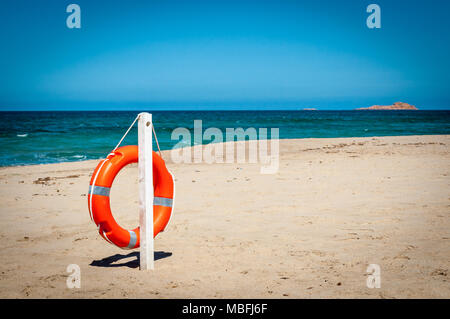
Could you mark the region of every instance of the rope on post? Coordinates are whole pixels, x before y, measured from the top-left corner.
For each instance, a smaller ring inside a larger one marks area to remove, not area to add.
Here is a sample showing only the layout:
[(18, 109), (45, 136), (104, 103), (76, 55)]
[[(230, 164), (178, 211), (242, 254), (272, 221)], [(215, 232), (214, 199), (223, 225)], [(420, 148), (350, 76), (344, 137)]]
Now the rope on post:
[(153, 133), (155, 137), (155, 139), (157, 146), (160, 157), (162, 158), (162, 156), (158, 141), (154, 127), (153, 123), (152, 122), (152, 127)]
[[(116, 146), (112, 151), (113, 153), (120, 145), (131, 129), (139, 118), (139, 114), (134, 120), (130, 126), (120, 140)], [(155, 137), (155, 139), (160, 157), (162, 158), (162, 156), (159, 144), (156, 133), (154, 127), (153, 123), (151, 123), (152, 125), (153, 134)]]
[(116, 146), (112, 151), (113, 152), (118, 148), (123, 140), (129, 132), (137, 120), (138, 120), (139, 116), (140, 115), (138, 115), (130, 126), (120, 140)]

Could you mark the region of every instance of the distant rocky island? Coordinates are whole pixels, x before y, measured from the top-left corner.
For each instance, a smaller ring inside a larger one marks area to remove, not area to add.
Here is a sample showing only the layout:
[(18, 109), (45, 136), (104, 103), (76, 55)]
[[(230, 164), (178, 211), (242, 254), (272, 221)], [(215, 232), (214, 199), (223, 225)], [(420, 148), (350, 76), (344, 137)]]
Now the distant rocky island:
[(407, 103), (401, 102), (395, 102), (394, 104), (390, 105), (374, 105), (370, 107), (357, 108), (356, 110), (419, 110), (416, 107)]
[(314, 108), (303, 108), (304, 111), (315, 111), (318, 109)]

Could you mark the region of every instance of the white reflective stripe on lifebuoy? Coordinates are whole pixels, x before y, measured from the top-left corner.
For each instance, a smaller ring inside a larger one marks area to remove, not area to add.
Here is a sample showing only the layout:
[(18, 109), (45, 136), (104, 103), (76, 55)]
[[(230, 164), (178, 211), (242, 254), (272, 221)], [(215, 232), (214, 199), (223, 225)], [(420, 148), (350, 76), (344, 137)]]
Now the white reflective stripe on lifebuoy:
[(109, 187), (105, 187), (93, 185), (89, 185), (89, 194), (94, 195), (109, 196), (110, 192), (110, 188)]
[(154, 197), (154, 200), (153, 205), (169, 207), (172, 207), (173, 201), (174, 200), (170, 198), (158, 197)]
[[(110, 189), (109, 187), (105, 187), (93, 185), (89, 185), (89, 194), (93, 195), (108, 196), (110, 195)], [(154, 197), (154, 200), (153, 205), (169, 207), (173, 207), (173, 199), (169, 198), (161, 197)]]
[[(102, 163), (99, 168), (94, 178), (92, 185), (95, 185), (97, 178), (103, 166), (108, 160), (108, 158), (106, 158)], [(92, 214), (92, 202), (93, 196), (90, 196), (89, 205), (89, 211), (91, 220), (94, 221)]]
[(133, 231), (129, 231), (130, 235), (130, 240), (128, 246), (126, 247), (130, 249), (134, 248), (135, 245), (137, 241), (137, 236), (135, 232)]

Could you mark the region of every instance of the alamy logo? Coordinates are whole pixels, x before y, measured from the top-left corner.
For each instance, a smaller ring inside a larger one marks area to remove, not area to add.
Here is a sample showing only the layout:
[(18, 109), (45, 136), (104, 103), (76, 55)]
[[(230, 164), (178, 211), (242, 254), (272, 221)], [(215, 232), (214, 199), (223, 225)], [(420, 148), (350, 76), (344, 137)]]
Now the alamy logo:
[(380, 266), (377, 264), (370, 264), (367, 268), (366, 272), (368, 273), (367, 279), (366, 283), (368, 288), (381, 288), (381, 273)]
[(67, 6), (66, 11), (68, 13), (72, 13), (67, 17), (66, 22), (66, 24), (69, 29), (77, 28), (77, 29), (81, 28), (81, 10), (79, 5), (77, 4), (71, 4)]
[[(199, 163), (204, 162), (209, 164), (216, 163), (257, 163), (261, 163), (260, 174), (274, 174), (278, 172), (279, 166), (279, 128), (270, 128), (270, 139), (268, 136), (268, 128), (261, 128), (257, 129), (252, 127), (246, 129), (240, 128), (226, 128), (225, 133), (220, 128), (210, 127), (203, 131), (202, 120), (194, 120), (194, 138), (192, 143), (191, 131), (187, 128), (183, 127), (179, 127), (172, 131), (171, 140), (178, 140), (171, 152), (171, 158), (174, 163), (191, 163), (193, 158), (193, 163)], [(202, 147), (204, 141), (211, 141), (211, 143), (207, 144)], [(241, 142), (235, 144), (235, 140)], [(189, 146), (198, 146), (193, 148)]]
[(70, 289), (76, 288), (80, 288), (81, 286), (81, 271), (79, 265), (75, 264), (69, 264), (67, 267), (66, 272), (71, 273), (68, 277), (66, 281), (67, 287)]
[(371, 13), (368, 17), (366, 21), (367, 26), (369, 29), (380, 28), (381, 28), (381, 9), (379, 5), (377, 4), (370, 4), (367, 8), (367, 13)]

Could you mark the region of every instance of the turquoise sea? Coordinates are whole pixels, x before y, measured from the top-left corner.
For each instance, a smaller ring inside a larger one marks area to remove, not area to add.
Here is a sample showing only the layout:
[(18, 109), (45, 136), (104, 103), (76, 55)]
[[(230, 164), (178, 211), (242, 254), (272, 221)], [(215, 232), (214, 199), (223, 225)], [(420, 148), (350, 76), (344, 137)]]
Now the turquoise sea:
[[(280, 139), (296, 138), (355, 137), (409, 135), (450, 134), (450, 111), (153, 111), (149, 110), (153, 115), (153, 119), (161, 149), (170, 149), (180, 141), (171, 139), (171, 132), (178, 127), (188, 128), (194, 137), (193, 130), (194, 120), (203, 120), (203, 131), (209, 127), (217, 127), (225, 133), (225, 128), (279, 128)], [(24, 165), (96, 159), (105, 157), (118, 142), (139, 111), (82, 111), (78, 112), (0, 112), (0, 141), (2, 148), (0, 155), (0, 166)], [(137, 131), (135, 127), (121, 145), (137, 144)]]

